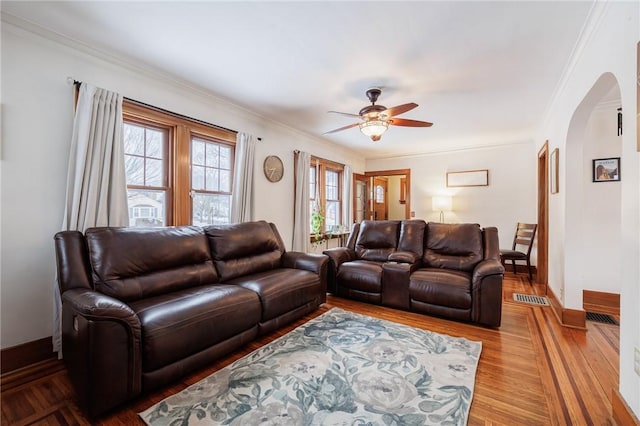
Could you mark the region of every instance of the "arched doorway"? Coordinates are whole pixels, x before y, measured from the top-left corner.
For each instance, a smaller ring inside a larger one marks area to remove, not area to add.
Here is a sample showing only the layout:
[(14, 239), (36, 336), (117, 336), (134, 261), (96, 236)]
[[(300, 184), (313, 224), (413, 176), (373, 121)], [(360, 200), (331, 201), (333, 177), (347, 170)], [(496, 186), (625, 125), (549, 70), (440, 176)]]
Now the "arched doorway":
[(583, 290), (619, 294), (621, 290), (620, 252), (621, 248), (621, 186), (619, 181), (595, 182), (593, 176), (594, 159), (621, 157), (623, 139), (617, 135), (617, 124), (616, 117), (621, 97), (618, 82), (612, 74), (606, 72), (596, 82), (576, 109), (569, 124), (566, 142), (566, 154), (560, 158), (566, 184), (564, 194), (565, 223), (564, 254), (564, 278), (560, 298), (565, 308), (583, 309)]

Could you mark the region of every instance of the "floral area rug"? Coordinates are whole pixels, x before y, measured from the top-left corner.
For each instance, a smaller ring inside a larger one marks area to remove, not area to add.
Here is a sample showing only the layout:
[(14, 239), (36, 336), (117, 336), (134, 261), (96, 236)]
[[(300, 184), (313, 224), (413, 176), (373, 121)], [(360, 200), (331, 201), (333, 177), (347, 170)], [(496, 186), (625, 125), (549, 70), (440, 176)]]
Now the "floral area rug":
[(466, 425), (472, 399), (477, 365), (482, 343), (438, 334), (334, 308), (329, 311), (141, 413), (140, 417), (149, 425), (371, 425)]

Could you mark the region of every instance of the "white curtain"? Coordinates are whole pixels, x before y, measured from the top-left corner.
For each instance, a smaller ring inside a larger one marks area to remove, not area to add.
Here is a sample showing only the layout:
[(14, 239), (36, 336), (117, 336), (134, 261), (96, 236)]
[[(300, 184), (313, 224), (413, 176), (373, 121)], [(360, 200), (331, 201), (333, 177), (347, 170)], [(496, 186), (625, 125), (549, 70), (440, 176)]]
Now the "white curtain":
[(309, 226), (310, 221), (309, 202), (309, 191), (310, 179), (309, 175), (310, 163), (310, 154), (300, 151), (296, 151), (295, 157), (294, 216), (292, 250), (297, 251), (307, 252), (310, 239), (310, 233)]
[[(89, 227), (102, 226), (128, 226), (128, 218), (123, 135), (122, 95), (83, 83), (80, 87), (74, 120), (67, 176), (67, 188), (62, 230), (75, 230), (83, 232)], [(61, 353), (61, 303), (56, 279), (54, 290), (54, 319), (53, 342), (54, 351)]]
[(239, 132), (237, 135), (237, 140), (235, 152), (235, 160), (233, 186), (233, 190), (231, 204), (231, 223), (247, 222), (254, 220), (253, 203), (253, 185), (254, 163), (256, 141), (253, 136), (245, 133)]
[(348, 231), (353, 221), (353, 174), (351, 166), (345, 164), (343, 174), (343, 189), (342, 198), (343, 202), (342, 215), (342, 223)]

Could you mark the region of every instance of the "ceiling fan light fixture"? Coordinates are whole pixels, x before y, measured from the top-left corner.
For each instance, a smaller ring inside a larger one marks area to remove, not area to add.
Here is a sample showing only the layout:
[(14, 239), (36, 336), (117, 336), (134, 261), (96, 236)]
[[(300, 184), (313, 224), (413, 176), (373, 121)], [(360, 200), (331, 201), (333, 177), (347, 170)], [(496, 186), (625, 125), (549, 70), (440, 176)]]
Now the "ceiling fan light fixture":
[(374, 141), (379, 141), (383, 133), (388, 129), (389, 123), (385, 121), (379, 120), (371, 120), (363, 122), (359, 125), (361, 132), (365, 135), (369, 137)]

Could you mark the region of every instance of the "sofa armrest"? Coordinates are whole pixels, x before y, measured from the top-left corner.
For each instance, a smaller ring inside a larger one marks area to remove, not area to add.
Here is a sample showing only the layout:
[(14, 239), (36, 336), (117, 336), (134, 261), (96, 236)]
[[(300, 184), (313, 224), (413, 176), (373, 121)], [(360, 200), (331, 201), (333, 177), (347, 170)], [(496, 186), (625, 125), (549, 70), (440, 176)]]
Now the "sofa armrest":
[(337, 294), (337, 274), (339, 268), (343, 263), (355, 260), (356, 256), (355, 250), (345, 247), (337, 247), (329, 249), (323, 251), (323, 253), (329, 257), (327, 277), (327, 291), (333, 294)]
[(284, 253), (282, 259), (282, 266), (286, 268), (301, 269), (320, 274), (322, 273), (328, 262), (328, 257), (322, 254), (318, 254), (298, 252), (289, 251)]
[(75, 387), (80, 408), (91, 418), (97, 417), (141, 393), (141, 327), (139, 319), (133, 310), (123, 302), (90, 289), (76, 288), (62, 293), (62, 309), (63, 357), (71, 379)]
[(419, 255), (413, 252), (407, 251), (397, 251), (390, 254), (387, 260), (391, 262), (406, 263), (413, 264), (417, 263), (420, 259)]
[(501, 322), (502, 290), (504, 267), (498, 260), (491, 259), (480, 262), (473, 271), (472, 278), (472, 320), (480, 324), (493, 327), (499, 327)]

